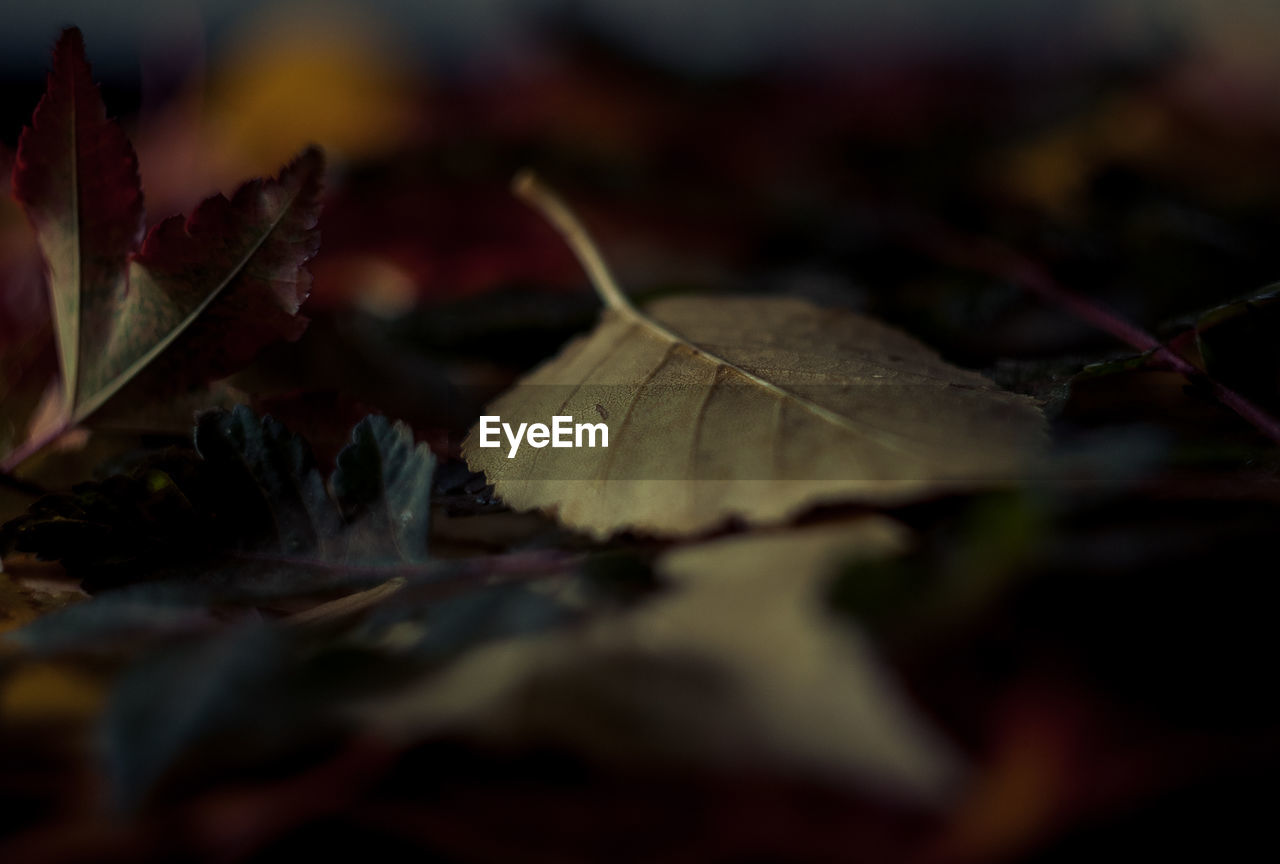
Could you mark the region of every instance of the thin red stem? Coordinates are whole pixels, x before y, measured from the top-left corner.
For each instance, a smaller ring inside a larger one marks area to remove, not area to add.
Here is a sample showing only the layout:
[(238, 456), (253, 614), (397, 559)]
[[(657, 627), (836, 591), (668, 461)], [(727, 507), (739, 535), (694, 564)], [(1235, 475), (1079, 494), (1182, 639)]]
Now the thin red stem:
[(1007, 279), (1053, 304), (1066, 309), (1078, 318), (1143, 353), (1149, 353), (1169, 370), (1206, 385), (1220, 402), (1276, 443), (1280, 443), (1280, 421), (1239, 393), (1216, 380), (1162, 343), (1155, 336), (1126, 320), (1103, 304), (1062, 286), (1041, 267), (1013, 250), (990, 241), (959, 237), (940, 230), (923, 243), (930, 252), (951, 265)]

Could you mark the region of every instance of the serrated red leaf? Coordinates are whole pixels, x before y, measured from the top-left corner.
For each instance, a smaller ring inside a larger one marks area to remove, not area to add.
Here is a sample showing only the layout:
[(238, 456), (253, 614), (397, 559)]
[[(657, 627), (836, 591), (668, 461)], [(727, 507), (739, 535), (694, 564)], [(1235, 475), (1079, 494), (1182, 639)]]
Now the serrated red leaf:
[(43, 329), (48, 332), (48, 311), (40, 256), (19, 206), (9, 195), (14, 153), (0, 144), (0, 359), (8, 357), (10, 352), (28, 339), (34, 330)]
[[(151, 394), (182, 391), (238, 370), (268, 344), (283, 339), (296, 339), (306, 329), (307, 319), (296, 314), (310, 290), (310, 275), (303, 265), (318, 251), (323, 155), (315, 148), (303, 152), (274, 179), (251, 181), (241, 186), (230, 199), (220, 195), (205, 200), (188, 219), (172, 216), (151, 230), (130, 269), (130, 295), (120, 314), (134, 326), (118, 329), (107, 349), (107, 367), (122, 371), (144, 359), (145, 367), (132, 386)], [(147, 359), (157, 344), (162, 349)]]
[(60, 360), (68, 406), (75, 405), (84, 369), (81, 361), (102, 344), (114, 324), (115, 310), (127, 291), (127, 263), (144, 231), (143, 203), (135, 153), (123, 131), (108, 117), (88, 64), (82, 34), (74, 28), (64, 31), (55, 47), (46, 92), (20, 139), (13, 174), (13, 195), (21, 202), (35, 230), (48, 272), (57, 328)]
[(159, 223), (143, 241), (144, 214), (134, 149), (118, 126), (108, 118), (85, 56), (80, 31), (69, 28), (58, 41), (46, 92), (21, 139), (13, 173), (14, 192), (34, 227), (49, 273), (65, 392), (64, 411), (68, 424), (84, 420), (126, 389), (144, 400), (188, 390), (237, 370), (269, 342), (299, 337), (307, 322), (296, 313), (309, 291), (310, 277), (303, 266), (317, 251), (323, 154), (309, 149), (287, 166), (276, 179), (248, 181), (229, 199), (218, 194), (202, 203), (188, 220), (177, 216)]
[(85, 56), (80, 31), (69, 28), (56, 45), (47, 90), (20, 142), (13, 171), (13, 191), (32, 224), (48, 271), (64, 391), (58, 416), (42, 436), (32, 436), (5, 455), (0, 467), (8, 471), (62, 433), (109, 404), (144, 403), (190, 390), (235, 371), (270, 342), (299, 337), (308, 322), (296, 313), (310, 291), (310, 276), (303, 266), (317, 251), (323, 156), (317, 148), (304, 151), (275, 178), (244, 183), (229, 200), (220, 195), (205, 200), (187, 220), (177, 216), (159, 223), (143, 241), (144, 215), (135, 152), (119, 126), (109, 120)]

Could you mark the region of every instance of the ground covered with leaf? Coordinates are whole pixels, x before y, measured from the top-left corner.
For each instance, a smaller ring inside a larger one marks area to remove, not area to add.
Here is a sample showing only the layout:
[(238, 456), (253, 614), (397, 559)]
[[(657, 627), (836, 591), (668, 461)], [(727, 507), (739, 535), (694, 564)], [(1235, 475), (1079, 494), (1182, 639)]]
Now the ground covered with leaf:
[[(1267, 684), (1277, 647), (1272, 557), (1280, 511), (1280, 254), (1280, 110), (1250, 73), (1174, 47), (1119, 68), (1083, 56), (1062, 67), (917, 55), (793, 74), (686, 79), (576, 34), (557, 43), (556, 59), (498, 80), (393, 81), (356, 48), (330, 56), (323, 124), (296, 86), (322, 39), (237, 63), (122, 125), (107, 116), (78, 30), (57, 42), (43, 101), (21, 108), (27, 131), (0, 150), (0, 731), (0, 861), (272, 860), (287, 853), (460, 861), (781, 861), (1052, 862), (1114, 855), (1228, 857), (1269, 845), (1280, 723)], [(481, 414), (543, 421), (560, 412), (609, 426), (608, 449), (481, 449)]]

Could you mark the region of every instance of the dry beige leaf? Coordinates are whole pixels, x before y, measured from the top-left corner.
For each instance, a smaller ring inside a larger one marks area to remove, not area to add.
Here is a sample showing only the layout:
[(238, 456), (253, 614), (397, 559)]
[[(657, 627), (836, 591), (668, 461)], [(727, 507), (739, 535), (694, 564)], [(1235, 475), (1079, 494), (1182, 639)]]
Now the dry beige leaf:
[(670, 551), (656, 565), (674, 586), (631, 612), (599, 619), (581, 630), (508, 640), (473, 650), (448, 668), (393, 697), (360, 706), (357, 715), (394, 739), (454, 732), (505, 743), (558, 743), (605, 759), (646, 764), (669, 762), (801, 771), (871, 787), (879, 793), (927, 804), (943, 804), (963, 781), (964, 765), (952, 746), (920, 715), (878, 656), (873, 644), (851, 622), (833, 617), (822, 601), (824, 588), (843, 562), (898, 553), (908, 543), (905, 528), (883, 517), (869, 516), (835, 523), (730, 537)]
[(287, 616), (284, 620), (291, 625), (309, 625), (332, 622), (355, 616), (381, 603), (404, 588), (408, 580), (403, 577), (395, 577), (376, 586), (315, 605)]
[(916, 712), (879, 659), (872, 643), (848, 621), (836, 619), (823, 602), (826, 588), (842, 564), (903, 552), (908, 542), (903, 526), (882, 517), (870, 517), (768, 533), (740, 535), (673, 549), (660, 559), (657, 567), (677, 586), (671, 597), (640, 608), (632, 625), (638, 642), (652, 652), (711, 660), (733, 683), (735, 713), (751, 722), (763, 743), (792, 762), (822, 772), (823, 766), (850, 773), (887, 791), (910, 791), (914, 797), (937, 801), (954, 790), (961, 771), (959, 757)]
[[(704, 533), (734, 516), (754, 524), (777, 523), (824, 502), (896, 503), (946, 491), (1003, 485), (1016, 480), (1046, 441), (1044, 417), (1032, 399), (1003, 391), (983, 376), (952, 366), (910, 336), (872, 319), (790, 298), (685, 296), (662, 300), (640, 313), (621, 294), (582, 228), (554, 195), (526, 176), (516, 188), (544, 209), (578, 252), (606, 306), (599, 326), (523, 379), (485, 410), (516, 431), (522, 423), (552, 425), (555, 416), (608, 427), (608, 446), (536, 447), (527, 439), (514, 448), (505, 431), (483, 443), (481, 426), (474, 428), (462, 446), (470, 468), (484, 472), (502, 498), (516, 510), (544, 509), (569, 526), (603, 537), (627, 529), (661, 536)], [(567, 424), (564, 440), (580, 440)]]

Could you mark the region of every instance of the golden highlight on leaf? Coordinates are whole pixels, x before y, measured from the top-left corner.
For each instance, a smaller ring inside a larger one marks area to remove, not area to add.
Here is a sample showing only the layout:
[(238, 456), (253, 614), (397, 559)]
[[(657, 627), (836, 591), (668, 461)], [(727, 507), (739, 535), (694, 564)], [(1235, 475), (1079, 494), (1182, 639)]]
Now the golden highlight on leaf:
[(872, 515), (773, 532), (754, 532), (671, 549), (656, 564), (675, 589), (640, 608), (634, 616), (635, 640), (650, 650), (711, 661), (734, 681), (738, 716), (745, 717), (782, 756), (820, 771), (848, 772), (872, 783), (936, 802), (952, 794), (963, 771), (959, 758), (912, 706), (880, 663), (869, 639), (846, 620), (839, 620), (824, 606), (823, 593), (842, 565), (901, 554), (909, 544), (908, 532), (900, 523)]
[(544, 209), (579, 255), (606, 305), (599, 326), (531, 373), (484, 411), (516, 426), (566, 415), (595, 422), (607, 416), (609, 448), (532, 448), (510, 459), (506, 447), (482, 447), (477, 426), (462, 447), (470, 468), (484, 472), (504, 500), (517, 510), (544, 509), (570, 526), (602, 537), (626, 530), (662, 535), (687, 535), (708, 531), (734, 517), (753, 523), (777, 523), (823, 502), (852, 502), (886, 505), (957, 490), (1015, 483), (1045, 442), (1044, 416), (1031, 398), (1005, 392), (981, 375), (954, 367), (910, 336), (865, 316), (782, 297), (675, 297), (638, 312), (622, 295), (585, 231), (559, 199), (528, 177), (517, 182), (522, 195)]
[(822, 590), (841, 564), (901, 553), (908, 541), (906, 529), (885, 517), (871, 516), (773, 533), (740, 535), (678, 548), (659, 559), (656, 566), (673, 584), (671, 589), (628, 612), (602, 617), (583, 629), (499, 641), (477, 649), (399, 693), (358, 706), (355, 713), (392, 740), (456, 733), (504, 744), (566, 742), (605, 759), (815, 771), (840, 782), (853, 782), (926, 805), (945, 803), (957, 790), (966, 768), (954, 750), (907, 698), (871, 643), (852, 623), (834, 618), (822, 604)]

